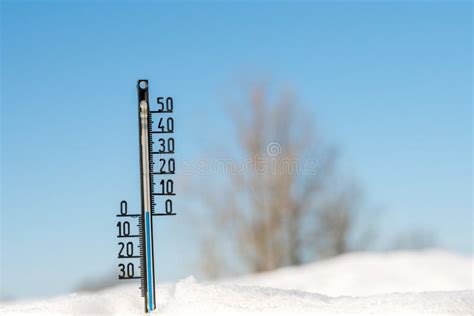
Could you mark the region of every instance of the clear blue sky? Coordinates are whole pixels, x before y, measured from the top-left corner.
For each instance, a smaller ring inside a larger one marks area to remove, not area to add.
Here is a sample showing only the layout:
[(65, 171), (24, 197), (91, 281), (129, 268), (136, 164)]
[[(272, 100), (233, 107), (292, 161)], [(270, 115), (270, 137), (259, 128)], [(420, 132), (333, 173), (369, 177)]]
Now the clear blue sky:
[[(115, 215), (120, 199), (128, 199), (131, 205), (138, 205), (137, 140), (135, 80), (148, 77), (154, 94), (174, 96), (177, 109), (178, 147), (181, 157), (196, 158), (213, 135), (201, 124), (215, 120), (212, 131), (224, 136), (229, 126), (223, 119), (218, 97), (221, 87), (228, 88), (239, 75), (269, 76), (274, 82), (293, 86), (299, 98), (312, 112), (329, 139), (342, 147), (344, 168), (360, 180), (371, 203), (384, 209), (382, 220), (384, 233), (391, 235), (412, 227), (425, 227), (435, 232), (442, 246), (463, 253), (472, 253), (472, 3), (424, 3), (253, 3), (249, 2), (222, 4), (212, 2), (169, 4), (157, 2), (140, 4), (108, 2), (24, 2), (2, 1), (2, 85), (2, 204), (1, 208), (2, 272), (1, 284), (4, 295), (16, 297), (51, 295), (68, 291), (86, 278), (104, 275), (116, 266)], [(182, 210), (179, 217), (159, 222), (155, 231), (158, 280), (173, 280), (196, 272), (196, 238), (190, 228), (188, 210)]]

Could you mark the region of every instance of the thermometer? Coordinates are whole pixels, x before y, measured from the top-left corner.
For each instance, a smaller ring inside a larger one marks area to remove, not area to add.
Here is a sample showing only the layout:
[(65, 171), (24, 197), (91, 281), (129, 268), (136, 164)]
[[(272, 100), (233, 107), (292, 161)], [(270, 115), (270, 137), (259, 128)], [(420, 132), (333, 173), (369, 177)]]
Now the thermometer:
[[(140, 279), (142, 294), (144, 298), (145, 310), (148, 313), (156, 309), (153, 228), (153, 217), (176, 215), (173, 211), (174, 183), (171, 176), (175, 174), (174, 146), (175, 142), (173, 136), (174, 131), (173, 104), (173, 98), (157, 97), (157, 109), (152, 109), (149, 102), (148, 80), (138, 80), (137, 88), (138, 98), (139, 144), (141, 211), (137, 214), (128, 214), (128, 204), (125, 200), (121, 202), (117, 225), (118, 229), (119, 247), (119, 279), (123, 280), (134, 279)], [(135, 220), (138, 234), (131, 234), (131, 222)], [(140, 275), (135, 275), (136, 259), (139, 259), (139, 265)], [(158, 205), (162, 207), (162, 212), (157, 210)], [(135, 255), (137, 247), (140, 255)], [(160, 147), (155, 150), (154, 143)]]

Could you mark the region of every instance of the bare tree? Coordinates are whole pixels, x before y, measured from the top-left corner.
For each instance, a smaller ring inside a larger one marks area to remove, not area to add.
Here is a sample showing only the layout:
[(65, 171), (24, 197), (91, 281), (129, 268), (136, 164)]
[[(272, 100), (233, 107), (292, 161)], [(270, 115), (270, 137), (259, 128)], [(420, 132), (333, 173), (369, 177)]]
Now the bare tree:
[(246, 99), (231, 107), (230, 116), (236, 132), (238, 152), (235, 156), (235, 161), (240, 161), (245, 168), (226, 173), (224, 181), (220, 181), (218, 191), (213, 190), (204, 192), (207, 208), (214, 214), (215, 224), (211, 237), (207, 237), (203, 245), (203, 264), (209, 276), (216, 277), (221, 273), (217, 271), (229, 257), (248, 272), (259, 272), (274, 269), (282, 266), (300, 264), (315, 257), (336, 255), (350, 250), (349, 237), (354, 228), (354, 208), (358, 195), (358, 190), (349, 190), (343, 186), (335, 188), (337, 154), (333, 147), (326, 145), (316, 132), (315, 124), (299, 105), (291, 93), (282, 93), (273, 101), (264, 85), (252, 87)]

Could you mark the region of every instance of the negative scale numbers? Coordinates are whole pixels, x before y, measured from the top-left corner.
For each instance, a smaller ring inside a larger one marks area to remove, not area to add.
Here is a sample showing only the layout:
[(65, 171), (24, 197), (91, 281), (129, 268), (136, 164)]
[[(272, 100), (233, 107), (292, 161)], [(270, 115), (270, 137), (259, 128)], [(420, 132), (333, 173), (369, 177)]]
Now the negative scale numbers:
[[(138, 279), (141, 277), (136, 273), (138, 264), (137, 259), (141, 258), (141, 247), (139, 241), (141, 227), (140, 216), (139, 214), (128, 214), (128, 205), (127, 201), (121, 201), (119, 212), (116, 216), (118, 220), (116, 225), (117, 229), (118, 247), (118, 260), (119, 258), (118, 268), (119, 272), (118, 277), (120, 279)], [(140, 251), (136, 251), (138, 247)]]

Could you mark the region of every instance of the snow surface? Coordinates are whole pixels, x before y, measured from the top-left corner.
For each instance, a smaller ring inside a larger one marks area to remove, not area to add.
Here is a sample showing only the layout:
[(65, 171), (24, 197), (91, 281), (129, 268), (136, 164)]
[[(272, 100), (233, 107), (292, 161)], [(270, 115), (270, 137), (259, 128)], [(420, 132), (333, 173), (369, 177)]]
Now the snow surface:
[(396, 292), (445, 291), (473, 289), (474, 258), (469, 258), (439, 250), (423, 250), (421, 251), (398, 251), (386, 253), (349, 253), (329, 260), (321, 261), (297, 267), (289, 267), (261, 274), (244, 276), (230, 281), (231, 283), (245, 285), (255, 285), (285, 289), (294, 289), (333, 296), (343, 295), (354, 296), (365, 296), (377, 294)]
[[(347, 314), (406, 315), (474, 315), (474, 296), (472, 275), (474, 266), (474, 259), (434, 250), (419, 252), (397, 252), (381, 254), (361, 253), (348, 254), (336, 258), (299, 267), (291, 267), (257, 275), (251, 275), (215, 283), (199, 283), (192, 277), (180, 281), (175, 284), (162, 284), (157, 287), (157, 314), (166, 315), (247, 315), (251, 314), (282, 315), (308, 314), (309, 315)], [(47, 314), (64, 315), (68, 314), (121, 315), (143, 315), (143, 301), (136, 286), (124, 285), (93, 293), (78, 293), (46, 300), (16, 302), (0, 305), (0, 315)]]

